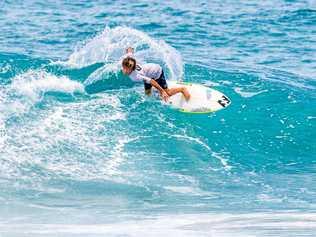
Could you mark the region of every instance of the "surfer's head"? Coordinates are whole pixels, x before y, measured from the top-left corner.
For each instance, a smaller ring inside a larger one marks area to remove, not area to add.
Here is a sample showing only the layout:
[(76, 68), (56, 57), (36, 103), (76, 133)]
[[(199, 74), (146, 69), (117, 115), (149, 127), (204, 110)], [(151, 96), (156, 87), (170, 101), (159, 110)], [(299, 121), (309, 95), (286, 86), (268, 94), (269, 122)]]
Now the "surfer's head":
[(126, 57), (122, 62), (122, 67), (123, 73), (128, 75), (134, 71), (136, 67), (136, 60), (134, 58), (130, 57)]

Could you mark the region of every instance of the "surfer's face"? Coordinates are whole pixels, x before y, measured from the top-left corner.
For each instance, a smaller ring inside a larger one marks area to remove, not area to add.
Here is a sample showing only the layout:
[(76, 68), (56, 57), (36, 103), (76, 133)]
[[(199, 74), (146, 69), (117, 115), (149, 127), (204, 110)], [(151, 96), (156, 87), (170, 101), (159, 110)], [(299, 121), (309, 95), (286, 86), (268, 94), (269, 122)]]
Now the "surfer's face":
[(131, 74), (132, 70), (133, 69), (125, 66), (123, 66), (122, 70), (125, 75), (127, 75)]
[(123, 73), (127, 75), (131, 74), (134, 69), (135, 69), (136, 63), (135, 59), (129, 58), (127, 58), (123, 60), (122, 65), (122, 69)]

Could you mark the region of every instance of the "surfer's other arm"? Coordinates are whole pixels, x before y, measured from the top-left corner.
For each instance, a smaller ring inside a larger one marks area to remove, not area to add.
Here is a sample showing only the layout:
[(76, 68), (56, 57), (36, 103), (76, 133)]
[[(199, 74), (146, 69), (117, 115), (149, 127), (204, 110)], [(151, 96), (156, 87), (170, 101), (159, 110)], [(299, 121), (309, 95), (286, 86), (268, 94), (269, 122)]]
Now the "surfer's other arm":
[[(168, 101), (167, 100), (169, 97), (168, 93), (153, 79), (151, 79), (150, 82), (150, 84), (154, 87), (159, 91), (160, 95), (164, 101)], [(146, 93), (147, 95), (147, 92)]]
[(126, 50), (126, 54), (130, 56), (132, 56), (134, 52), (134, 48), (130, 47), (129, 46)]

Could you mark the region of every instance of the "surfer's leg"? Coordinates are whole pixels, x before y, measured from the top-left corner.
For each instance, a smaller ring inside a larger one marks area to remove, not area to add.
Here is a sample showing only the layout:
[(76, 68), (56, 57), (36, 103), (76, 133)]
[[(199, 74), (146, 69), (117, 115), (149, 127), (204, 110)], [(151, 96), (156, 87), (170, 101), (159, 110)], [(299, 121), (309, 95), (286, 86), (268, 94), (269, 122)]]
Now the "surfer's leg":
[(176, 88), (171, 88), (166, 89), (166, 93), (167, 92), (169, 96), (171, 96), (178, 93), (182, 93), (186, 100), (188, 101), (190, 98), (191, 97), (189, 92), (188, 91), (185, 87), (180, 87)]
[(159, 79), (156, 79), (156, 82), (166, 91), (169, 96), (171, 96), (178, 93), (182, 93), (186, 100), (188, 101), (190, 98), (190, 94), (186, 88), (185, 87), (171, 88), (169, 90), (167, 83), (167, 82), (165, 78), (164, 73), (162, 70), (161, 77), (160, 75)]
[(146, 95), (150, 96), (152, 91), (152, 85), (144, 82), (144, 86), (145, 92)]
[(150, 96), (152, 91), (151, 89), (147, 89), (146, 91), (145, 89), (145, 94), (148, 96)]

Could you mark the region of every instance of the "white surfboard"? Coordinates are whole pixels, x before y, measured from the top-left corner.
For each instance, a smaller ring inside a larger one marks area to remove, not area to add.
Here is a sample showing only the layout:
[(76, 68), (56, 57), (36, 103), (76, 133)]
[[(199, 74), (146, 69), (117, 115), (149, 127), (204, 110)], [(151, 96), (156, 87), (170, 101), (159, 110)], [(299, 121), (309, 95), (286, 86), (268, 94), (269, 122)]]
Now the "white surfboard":
[(167, 81), (169, 88), (184, 87), (183, 86), (187, 88), (191, 96), (190, 100), (186, 101), (182, 93), (178, 93), (170, 97), (167, 103), (183, 112), (194, 113), (209, 113), (217, 111), (227, 107), (231, 102), (229, 98), (222, 93), (218, 91), (208, 87), (201, 84), (192, 83), (188, 83), (173, 81)]

